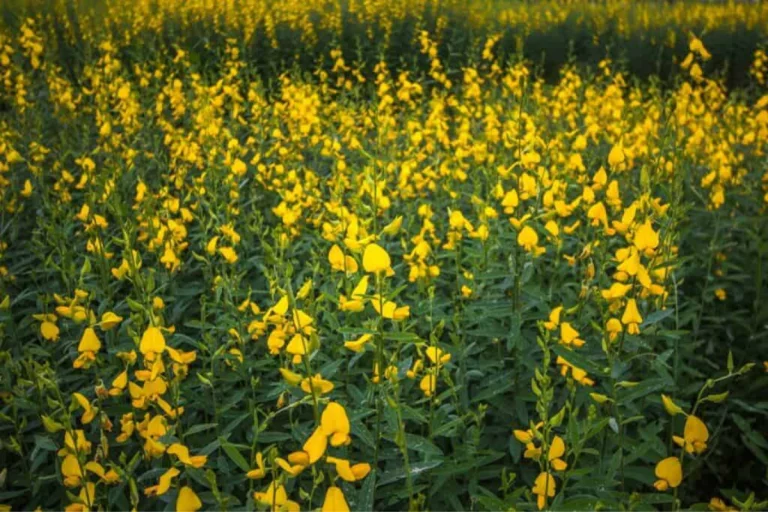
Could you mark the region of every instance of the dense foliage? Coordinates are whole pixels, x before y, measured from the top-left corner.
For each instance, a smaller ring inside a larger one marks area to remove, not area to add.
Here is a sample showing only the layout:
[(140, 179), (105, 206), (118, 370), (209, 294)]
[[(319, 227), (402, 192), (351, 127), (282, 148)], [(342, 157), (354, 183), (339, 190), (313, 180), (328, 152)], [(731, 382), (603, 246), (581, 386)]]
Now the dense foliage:
[[(768, 6), (743, 3), (338, 1), (8, 1), (0, 9), (0, 267), (0, 510), (33, 509), (101, 510), (296, 509), (350, 510), (669, 509), (767, 509), (768, 323), (768, 90), (768, 57), (760, 45), (768, 22)], [(639, 62), (630, 52), (649, 50)]]

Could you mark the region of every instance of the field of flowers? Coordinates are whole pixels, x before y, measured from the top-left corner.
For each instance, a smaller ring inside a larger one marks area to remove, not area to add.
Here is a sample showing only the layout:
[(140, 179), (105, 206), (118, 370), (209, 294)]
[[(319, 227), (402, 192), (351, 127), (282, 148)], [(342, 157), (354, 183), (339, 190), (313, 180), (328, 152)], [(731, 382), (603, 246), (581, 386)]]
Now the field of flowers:
[(768, 58), (768, 5), (760, 3), (425, 0), (7, 0), (0, 13), (0, 510), (538, 510), (758, 510), (768, 508)]

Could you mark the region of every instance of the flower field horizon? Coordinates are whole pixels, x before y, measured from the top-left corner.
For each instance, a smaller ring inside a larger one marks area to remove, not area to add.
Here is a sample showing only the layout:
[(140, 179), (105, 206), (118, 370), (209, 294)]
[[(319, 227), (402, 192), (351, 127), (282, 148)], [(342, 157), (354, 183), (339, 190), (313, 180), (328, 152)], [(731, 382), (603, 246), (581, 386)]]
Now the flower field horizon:
[(0, 510), (324, 510), (765, 510), (768, 506), (768, 166), (768, 5), (744, 2), (393, 0), (191, 0), (9, 0), (0, 7), (0, 451)]

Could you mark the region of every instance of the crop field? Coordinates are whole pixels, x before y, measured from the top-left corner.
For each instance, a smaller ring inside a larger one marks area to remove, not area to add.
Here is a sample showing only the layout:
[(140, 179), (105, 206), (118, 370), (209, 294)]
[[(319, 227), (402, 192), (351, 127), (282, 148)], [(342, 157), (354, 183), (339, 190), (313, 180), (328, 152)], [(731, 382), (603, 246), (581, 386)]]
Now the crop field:
[(246, 510), (343, 512), (350, 510), (766, 510), (768, 501), (768, 4), (750, 2), (385, 0), (5, 0), (0, 12), (0, 512), (20, 510)]

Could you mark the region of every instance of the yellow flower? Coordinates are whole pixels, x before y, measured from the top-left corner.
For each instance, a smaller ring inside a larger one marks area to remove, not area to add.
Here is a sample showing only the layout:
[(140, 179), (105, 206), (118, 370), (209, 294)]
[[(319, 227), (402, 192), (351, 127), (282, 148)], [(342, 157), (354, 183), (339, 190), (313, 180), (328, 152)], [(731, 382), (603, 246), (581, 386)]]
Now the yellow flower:
[(372, 334), (364, 334), (356, 340), (344, 342), (345, 348), (358, 353), (364, 350), (366, 343), (372, 338)]
[(389, 255), (385, 249), (374, 243), (370, 243), (365, 249), (363, 256), (363, 266), (366, 272), (370, 273), (391, 272), (391, 260)]
[(171, 455), (175, 455), (184, 465), (196, 468), (201, 468), (207, 461), (207, 456), (203, 455), (194, 456), (190, 457), (189, 448), (179, 443), (174, 443), (167, 448), (167, 453)]
[(606, 211), (605, 206), (602, 202), (597, 202), (589, 208), (587, 214), (587, 218), (591, 220), (591, 225), (594, 226), (602, 225), (606, 230), (608, 227), (608, 220)]
[(245, 163), (240, 158), (236, 158), (230, 167), (232, 171), (235, 175), (240, 176), (244, 175), (247, 171), (247, 167)]
[(322, 378), (321, 374), (316, 374), (315, 376), (303, 379), (301, 382), (301, 387), (304, 392), (311, 395), (313, 388), (315, 392), (321, 394), (326, 394), (331, 392), (334, 388), (333, 383)]
[(301, 375), (286, 368), (282, 368), (279, 370), (284, 380), (291, 386), (298, 386), (302, 381)]
[(451, 354), (445, 352), (441, 349), (437, 347), (431, 346), (426, 349), (426, 354), (430, 361), (434, 364), (444, 364), (450, 361), (451, 357)]
[(567, 467), (567, 463), (562, 458), (565, 453), (565, 444), (563, 440), (560, 436), (555, 436), (552, 441), (549, 448), (548, 457), (552, 468), (557, 471), (564, 471)]
[(78, 348), (79, 355), (73, 364), (73, 368), (88, 368), (92, 362), (96, 359), (95, 353), (99, 351), (101, 347), (101, 343), (96, 334), (93, 328), (87, 327), (84, 332), (79, 343)]
[(398, 321), (404, 320), (410, 316), (410, 306), (404, 306), (398, 307), (396, 303), (392, 301), (385, 301), (378, 295), (374, 295), (371, 299), (371, 303), (378, 314), (380, 314), (383, 318)]
[(676, 404), (674, 402), (668, 395), (661, 394), (662, 403), (667, 413), (673, 416), (679, 414), (684, 413), (684, 411)]
[(343, 406), (335, 402), (329, 402), (321, 416), (321, 427), (324, 434), (330, 438), (331, 446), (337, 447), (351, 443), (350, 432), (350, 423), (345, 410)]
[(432, 371), (428, 371), (422, 378), (420, 382), (420, 388), (426, 397), (432, 396), (436, 390), (437, 377)]
[(601, 294), (604, 299), (609, 300), (613, 300), (623, 298), (628, 291), (632, 289), (632, 285), (619, 283), (620, 282), (613, 282), (609, 289), (601, 290)]
[(647, 220), (643, 225), (638, 228), (635, 234), (633, 242), (635, 247), (640, 251), (644, 251), (653, 250), (657, 248), (659, 244), (659, 234), (653, 230), (650, 220)]
[(81, 468), (76, 456), (69, 453), (63, 460), (61, 466), (61, 472), (64, 479), (64, 485), (68, 487), (77, 487), (81, 485), (81, 481), (83, 476)]
[(352, 466), (348, 460), (329, 456), (326, 458), (327, 462), (335, 465), (337, 474), (344, 480), (350, 482), (354, 482), (365, 478), (369, 473), (371, 469), (370, 465), (367, 463), (359, 463)]
[(610, 318), (606, 323), (606, 330), (609, 334), (609, 340), (614, 341), (623, 330), (623, 327), (619, 319), (615, 318)]
[(318, 426), (313, 433), (303, 446), (303, 451), (307, 453), (309, 457), (309, 463), (313, 464), (322, 457), (325, 452), (327, 446), (328, 440), (323, 428)]
[(395, 218), (395, 219), (382, 229), (383, 233), (391, 236), (395, 235), (400, 229), (402, 225), (403, 217), (404, 216), (400, 215)]
[(287, 461), (279, 457), (274, 460), (284, 471), (293, 477), (297, 476), (301, 473), (310, 465), (309, 454), (304, 451), (299, 451), (289, 454)]
[(345, 255), (341, 249), (337, 244), (334, 244), (329, 251), (328, 258), (330, 264), (333, 270), (344, 272), (348, 274), (356, 273), (358, 270), (358, 265), (355, 259), (348, 255)]
[(549, 473), (545, 472), (541, 472), (537, 477), (531, 492), (537, 496), (537, 506), (539, 510), (543, 509), (546, 505), (547, 497), (551, 498), (555, 496), (556, 490), (556, 483), (554, 477)]
[(94, 461), (90, 461), (85, 465), (85, 469), (97, 475), (101, 480), (103, 482), (107, 484), (114, 484), (120, 481), (120, 475), (113, 469), (108, 470), (110, 471), (105, 471), (102, 465)]
[(150, 361), (154, 360), (156, 354), (159, 354), (165, 351), (166, 345), (165, 339), (160, 329), (150, 325), (142, 335), (139, 347), (141, 353)]
[(682, 481), (682, 467), (678, 458), (676, 457), (669, 457), (662, 460), (656, 465), (655, 474), (658, 479), (654, 484), (655, 488), (660, 491), (665, 491), (669, 489), (678, 487)]
[(92, 482), (86, 482), (80, 491), (77, 498), (78, 502), (70, 504), (65, 508), (65, 512), (88, 512), (94, 504), (96, 496), (96, 485)]
[(165, 494), (170, 488), (173, 479), (180, 474), (179, 470), (173, 467), (172, 467), (160, 476), (157, 485), (146, 488), (144, 492), (146, 496), (159, 496)]
[(524, 226), (518, 234), (517, 239), (518, 244), (522, 247), (529, 252), (534, 252), (537, 247), (539, 239), (537, 234), (532, 228), (528, 226)]
[(281, 511), (282, 512), (299, 512), (300, 508), (297, 503), (287, 499), (287, 494), (283, 485), (276, 485), (273, 480), (264, 492), (254, 492), (254, 499), (262, 505), (270, 507), (273, 512)]
[(193, 489), (188, 486), (184, 486), (179, 491), (176, 503), (176, 512), (195, 512), (202, 507), (202, 502), (193, 490)]
[(52, 341), (58, 341), (59, 337), (60, 330), (55, 323), (49, 321), (45, 321), (41, 323), (40, 328), (41, 334), (45, 340)]
[(579, 332), (572, 327), (569, 322), (563, 322), (560, 326), (560, 336), (562, 343), (569, 346), (572, 345), (577, 348), (583, 346), (585, 342), (579, 338)]
[(237, 262), (239, 258), (234, 248), (228, 247), (218, 247), (218, 251), (226, 261), (228, 264), (233, 264)]
[(107, 331), (112, 329), (120, 323), (123, 319), (122, 317), (115, 314), (114, 312), (108, 311), (103, 314), (99, 325), (101, 329)]
[(206, 251), (210, 256), (214, 255), (217, 249), (218, 241), (220, 237), (218, 236), (214, 236), (214, 237), (210, 239), (206, 245)]
[(260, 479), (265, 477), (266, 473), (262, 452), (258, 452), (255, 457), (256, 469), (253, 469), (246, 474), (247, 478), (252, 479)]
[(691, 454), (701, 454), (706, 450), (709, 433), (705, 423), (700, 419), (693, 415), (689, 415), (686, 420), (684, 431), (684, 437), (673, 436), (673, 441), (679, 446), (684, 447), (685, 451)]
[(544, 327), (549, 330), (553, 331), (559, 326), (561, 313), (563, 309), (563, 306), (558, 306), (550, 312), (548, 321), (544, 322)]
[(643, 319), (639, 312), (635, 298), (628, 300), (626, 307), (621, 319), (622, 323), (627, 326), (628, 334), (639, 334), (639, 324), (642, 323)]
[(127, 370), (123, 370), (112, 382), (112, 386), (109, 392), (110, 396), (116, 396), (120, 395), (128, 384), (128, 375)]
[(713, 497), (710, 501), (708, 505), (709, 510), (713, 511), (722, 512), (729, 512), (733, 511), (734, 512), (738, 510), (737, 508), (727, 505), (724, 500), (717, 497)]
[(622, 143), (620, 141), (613, 146), (609, 153), (608, 158), (608, 163), (612, 169), (615, 169), (625, 162), (626, 157)]
[(343, 493), (339, 487), (332, 486), (328, 488), (322, 508), (322, 512), (349, 512), (350, 510)]
[(72, 394), (78, 404), (84, 411), (81, 420), (83, 424), (87, 424), (91, 422), (95, 417), (99, 409), (92, 407), (90, 402), (85, 396), (77, 392)]

